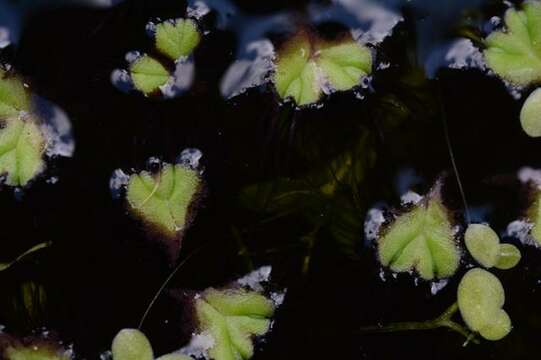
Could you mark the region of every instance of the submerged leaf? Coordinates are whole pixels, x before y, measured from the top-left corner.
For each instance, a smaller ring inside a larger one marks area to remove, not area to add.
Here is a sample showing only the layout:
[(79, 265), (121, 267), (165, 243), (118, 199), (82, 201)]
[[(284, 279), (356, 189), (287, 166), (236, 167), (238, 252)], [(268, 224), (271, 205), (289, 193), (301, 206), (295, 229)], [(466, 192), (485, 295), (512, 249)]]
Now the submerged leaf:
[(208, 352), (211, 358), (217, 360), (225, 360), (248, 359), (253, 356), (254, 350), (252, 336), (261, 336), (268, 332), (270, 325), (270, 318), (274, 312), (274, 306), (273, 302), (257, 292), (241, 290), (217, 290), (212, 288), (207, 290), (196, 301), (196, 312), (201, 330), (207, 332), (212, 336), (214, 343)]
[(130, 65), (130, 72), (135, 88), (147, 95), (156, 91), (162, 86), (166, 84), (170, 75), (169, 71), (159, 62), (146, 54)]
[(473, 331), (479, 332), (481, 336), (488, 340), (498, 340), (506, 336), (511, 331), (511, 321), (507, 313), (502, 308), (505, 301), (505, 295), (503, 287), (497, 277), (485, 270), (479, 268), (475, 268), (468, 271), (462, 279), (459, 285), (457, 294), (459, 307), (462, 317), (469, 328)]
[(334, 90), (344, 91), (352, 88), (360, 83), (361, 78), (369, 74), (372, 66), (372, 56), (368, 48), (358, 43), (350, 37), (339, 42), (326, 42), (302, 31), (287, 42), (278, 54), (274, 79), (276, 90), (282, 99), (291, 98), (300, 106), (317, 102), (320, 98), (327, 81)]
[(531, 93), (526, 100), (523, 105), (520, 114), (520, 121), (523, 129), (526, 134), (532, 137), (541, 137), (541, 89), (537, 89)]
[(390, 267), (394, 272), (404, 272), (415, 269), (423, 279), (430, 280), (434, 278), (445, 278), (453, 275), (458, 268), (461, 254), (455, 242), (449, 213), (442, 203), (438, 183), (428, 196), (407, 212), (396, 217), (392, 223), (378, 235), (377, 241), (380, 261), (382, 265)]
[(189, 56), (200, 41), (200, 34), (194, 21), (190, 19), (178, 19), (173, 22), (169, 21), (162, 22), (156, 26), (156, 31), (155, 35), (156, 43), (156, 48), (163, 54), (175, 61), (182, 57)]
[(136, 329), (122, 329), (115, 337), (112, 343), (112, 348), (113, 360), (153, 360), (154, 357), (152, 348), (150, 343), (146, 336), (140, 331)]
[(486, 42), (487, 48), (484, 53), (488, 66), (501, 77), (517, 85), (528, 85), (532, 83), (537, 83), (541, 81), (541, 2), (537, 1), (526, 1), (522, 10), (508, 9), (505, 15), (505, 19), (506, 31), (496, 31), (492, 33), (487, 37)]
[(6, 184), (12, 186), (24, 186), (37, 175), (44, 170), (45, 166), (42, 156), (45, 150), (46, 142), (43, 134), (35, 119), (31, 117), (10, 117), (0, 121), (2, 127), (0, 130), (0, 174), (7, 174)]
[(20, 79), (15, 76), (9, 74), (0, 68), (0, 119), (9, 116), (17, 116), (22, 111), (28, 111), (30, 108), (30, 96), (23, 83)]
[(202, 182), (197, 171), (181, 165), (173, 165), (165, 164), (158, 174), (153, 175), (146, 171), (130, 176), (127, 192), (127, 200), (130, 208), (144, 220), (169, 236), (174, 236), (180, 231), (184, 230), (188, 220), (190, 207), (193, 203), (202, 186)]

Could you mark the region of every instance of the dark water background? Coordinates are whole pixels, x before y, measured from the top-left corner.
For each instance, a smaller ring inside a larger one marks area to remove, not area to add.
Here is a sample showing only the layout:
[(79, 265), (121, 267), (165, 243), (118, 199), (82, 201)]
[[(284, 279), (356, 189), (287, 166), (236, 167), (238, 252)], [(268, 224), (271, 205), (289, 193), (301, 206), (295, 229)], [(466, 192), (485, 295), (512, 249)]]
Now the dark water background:
[[(193, 226), (186, 233), (180, 259), (200, 248), (173, 280), (171, 288), (201, 289), (226, 283), (260, 265), (272, 264), (275, 287), (288, 289), (286, 300), (276, 317), (275, 327), (254, 359), (394, 359), (401, 357), (421, 359), (531, 359), (537, 357), (541, 318), (541, 251), (520, 245), (524, 260), (513, 270), (495, 271), (506, 289), (506, 308), (515, 328), (504, 340), (462, 347), (463, 337), (446, 331), (368, 335), (359, 333), (360, 326), (435, 317), (454, 301), (459, 273), (434, 297), (428, 284), (404, 275), (382, 281), (373, 249), (364, 242), (362, 226), (367, 209), (379, 202), (399, 204), (395, 180), (404, 167), (414, 169), (421, 179), (414, 189), (422, 193), (441, 172), (452, 168), (442, 126), (445, 117), (470, 207), (488, 206), (490, 211), (482, 217), (499, 232), (520, 215), (523, 198), (513, 174), (522, 166), (541, 167), (541, 141), (528, 138), (521, 130), (518, 118), (521, 101), (513, 99), (502, 82), (480, 70), (440, 70), (434, 80), (424, 76), (421, 55), (456, 32), (462, 21), (432, 21), (443, 28), (422, 27), (423, 21), (443, 15), (423, 1), (400, 7), (404, 19), (378, 48), (377, 62), (388, 61), (392, 66), (375, 72), (370, 91), (364, 89), (362, 101), (352, 93), (334, 94), (320, 108), (295, 111), (279, 103), (269, 86), (252, 89), (232, 100), (223, 100), (217, 84), (229, 64), (235, 60), (235, 34), (214, 28), (212, 15), (203, 22), (210, 31), (195, 52), (196, 78), (191, 91), (169, 102), (121, 93), (110, 84), (111, 70), (124, 66), (125, 52), (150, 46), (144, 28), (149, 19), (184, 16), (185, 5), (180, 1), (129, 0), (111, 9), (66, 8), (38, 10), (27, 19), (18, 46), (9, 48), (0, 55), (31, 83), (32, 90), (62, 106), (72, 121), (77, 148), (73, 158), (51, 162), (48, 174), (60, 177), (56, 185), (37, 180), (18, 201), (8, 187), (0, 193), (0, 260), (9, 260), (39, 241), (53, 241), (53, 247), (0, 275), (0, 323), (9, 331), (23, 336), (42, 326), (55, 331), (67, 342), (73, 342), (78, 356), (93, 359), (108, 348), (118, 329), (136, 326), (150, 299), (171, 270), (160, 248), (150, 241), (138, 221), (127, 215), (124, 202), (112, 198), (107, 184), (114, 169), (143, 169), (150, 155), (172, 162), (183, 148), (196, 147), (202, 150), (207, 193)], [(159, 354), (179, 348), (182, 344), (182, 310), (169, 296), (162, 296), (143, 327)], [(302, 11), (308, 2), (272, 1), (238, 1), (239, 6), (248, 14), (266, 14), (287, 9)], [(28, 311), (20, 300), (21, 283), (41, 284), (45, 299)], [(350, 159), (347, 175), (328, 197), (313, 193), (332, 179), (330, 175), (345, 157)], [(254, 183), (276, 195), (294, 189), (307, 194), (281, 203), (271, 199), (269, 212), (264, 193), (244, 190)], [(470, 19), (488, 20), (492, 15), (501, 15), (506, 7), (498, 1), (474, 8)], [(458, 211), (462, 206), (453, 176), (449, 178), (445, 190), (448, 206)], [(460, 13), (464, 3), (448, 1), (446, 5)], [(419, 31), (433, 31), (435, 39), (425, 40)], [(320, 30), (332, 32), (336, 24), (328, 24)]]

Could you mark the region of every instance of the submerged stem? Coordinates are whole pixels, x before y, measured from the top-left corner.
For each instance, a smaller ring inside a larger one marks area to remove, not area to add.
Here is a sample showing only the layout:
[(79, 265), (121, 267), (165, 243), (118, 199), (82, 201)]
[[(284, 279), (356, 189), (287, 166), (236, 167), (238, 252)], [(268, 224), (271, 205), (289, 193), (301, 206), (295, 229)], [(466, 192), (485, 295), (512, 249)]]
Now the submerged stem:
[(447, 328), (460, 334), (466, 338), (466, 342), (462, 345), (465, 346), (470, 342), (479, 343), (477, 339), (475, 339), (475, 334), (473, 333), (463, 326), (452, 320), (452, 318), (458, 310), (458, 304), (455, 302), (439, 316), (437, 318), (430, 320), (414, 322), (399, 322), (381, 326), (371, 326), (360, 328), (361, 333), (385, 333), (406, 331), (429, 330), (440, 328)]

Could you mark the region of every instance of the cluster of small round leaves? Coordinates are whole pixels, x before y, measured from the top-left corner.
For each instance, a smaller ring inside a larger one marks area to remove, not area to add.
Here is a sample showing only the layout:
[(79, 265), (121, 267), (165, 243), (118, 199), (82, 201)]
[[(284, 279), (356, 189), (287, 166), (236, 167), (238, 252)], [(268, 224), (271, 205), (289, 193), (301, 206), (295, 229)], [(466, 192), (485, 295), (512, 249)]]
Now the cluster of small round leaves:
[(275, 309), (272, 301), (259, 293), (254, 291), (248, 291), (240, 289), (218, 290), (210, 288), (196, 299), (196, 313), (199, 323), (200, 330), (209, 334), (214, 340), (213, 346), (209, 350), (210, 359), (219, 360), (229, 360), (248, 359), (253, 356), (254, 350), (252, 337), (265, 335), (270, 329), (270, 318), (273, 314)]
[(461, 254), (455, 242), (453, 229), (449, 213), (442, 203), (438, 190), (433, 190), (430, 194), (411, 209), (395, 218), (378, 236), (377, 241), (380, 261), (382, 265), (390, 267), (394, 272), (404, 272), (415, 269), (422, 278), (428, 280), (436, 278), (444, 278), (454, 275), (459, 265)]
[(197, 171), (179, 164), (173, 165), (165, 164), (157, 174), (152, 174), (147, 171), (131, 175), (129, 181), (127, 191), (127, 200), (131, 210), (149, 224), (154, 226), (161, 232), (168, 236), (174, 236), (179, 232), (185, 229), (187, 222), (190, 208), (202, 187), (202, 181)]
[(501, 269), (509, 269), (517, 265), (521, 258), (520, 250), (511, 244), (500, 244), (500, 240), (498, 236), (488, 225), (480, 224), (470, 224), (465, 233), (465, 243), (468, 250), (474, 259), (481, 265), (486, 268), (495, 267)]
[[(112, 347), (111, 346), (112, 352), (113, 360), (154, 360), (153, 350), (149, 340), (142, 332), (136, 329), (123, 329), (117, 334), (113, 340)], [(171, 353), (159, 357), (155, 360), (191, 360), (191, 357), (175, 353)]]
[(467, 326), (473, 331), (477, 332), (484, 338), (488, 340), (499, 340), (506, 336), (511, 330), (511, 321), (507, 313), (502, 308), (505, 302), (505, 293), (502, 285), (498, 278), (489, 272), (479, 268), (475, 268), (468, 271), (462, 279), (458, 287), (457, 296), (460, 312)]
[[(155, 48), (170, 61), (175, 62), (190, 55), (200, 42), (201, 37), (196, 24), (192, 19), (178, 19), (165, 21), (156, 25), (155, 36)], [(136, 89), (147, 95), (151, 94), (159, 90), (160, 87), (166, 85), (172, 73), (162, 63), (155, 58), (149, 55), (144, 55), (132, 63), (129, 70), (134, 85)]]
[(496, 31), (490, 34), (486, 39), (486, 44), (487, 48), (484, 53), (488, 66), (497, 74), (503, 78), (517, 85), (528, 85), (541, 82), (541, 2), (534, 0), (524, 2), (523, 10), (509, 9), (505, 14), (506, 31)]
[(282, 99), (291, 98), (300, 106), (317, 102), (322, 95), (324, 86), (328, 85), (335, 90), (344, 91), (352, 88), (359, 84), (362, 78), (371, 72), (372, 64), (372, 54), (368, 48), (360, 44), (350, 37), (336, 42), (325, 41), (305, 32), (301, 32), (288, 41), (282, 48), (278, 54), (275, 66), (274, 83), (278, 94)]

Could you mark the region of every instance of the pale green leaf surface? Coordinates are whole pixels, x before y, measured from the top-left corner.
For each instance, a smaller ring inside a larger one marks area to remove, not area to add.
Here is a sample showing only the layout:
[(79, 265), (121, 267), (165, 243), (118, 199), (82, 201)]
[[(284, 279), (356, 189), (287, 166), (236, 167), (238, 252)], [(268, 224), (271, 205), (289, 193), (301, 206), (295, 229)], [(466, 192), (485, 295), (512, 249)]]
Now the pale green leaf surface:
[(422, 278), (429, 280), (435, 278), (444, 278), (453, 275), (458, 267), (460, 259), (460, 253), (455, 243), (453, 229), (447, 212), (441, 203), (438, 196), (431, 195), (426, 201), (422, 201), (411, 210), (397, 217), (378, 237), (378, 244), (379, 258), (382, 265), (390, 267), (394, 272), (404, 272), (415, 269)]
[(526, 134), (532, 137), (541, 137), (541, 89), (536, 89), (530, 94), (524, 103), (521, 109), (520, 115), (520, 119), (521, 125), (523, 129)]
[(475, 260), (485, 268), (491, 268), (498, 262), (500, 255), (500, 240), (498, 236), (489, 226), (482, 224), (470, 224), (467, 229), (464, 236), (467, 249)]
[(169, 21), (162, 22), (156, 26), (156, 31), (155, 36), (157, 49), (172, 60), (175, 61), (181, 57), (189, 56), (200, 41), (200, 34), (194, 21), (190, 19), (178, 19), (173, 22)]
[(152, 347), (146, 336), (140, 331), (136, 329), (123, 329), (117, 334), (113, 340), (111, 348), (113, 356), (113, 360), (153, 360), (154, 357)]
[(496, 31), (489, 35), (486, 40), (487, 48), (484, 53), (488, 66), (497, 74), (503, 78), (517, 85), (526, 85), (541, 82), (541, 3), (538, 1), (526, 1), (522, 10), (510, 9), (506, 11), (505, 18), (506, 31)]
[(127, 191), (127, 200), (132, 210), (148, 223), (156, 226), (168, 235), (174, 235), (185, 228), (190, 207), (202, 185), (200, 177), (196, 171), (181, 165), (172, 165), (166, 164), (159, 173), (153, 176), (149, 172), (144, 171), (139, 174), (133, 174), (130, 178)]
[(15, 76), (7, 74), (4, 70), (0, 69), (0, 119), (9, 116), (17, 116), (22, 111), (29, 111), (30, 107), (30, 95), (21, 80)]
[(24, 186), (37, 175), (44, 170), (45, 166), (43, 159), (43, 155), (46, 143), (42, 131), (33, 118), (29, 117), (10, 117), (0, 122), (3, 126), (0, 130), (0, 174), (7, 174), (6, 184), (12, 186)]
[(271, 301), (259, 293), (242, 290), (222, 290), (208, 289), (202, 296), (196, 300), (196, 310), (201, 329), (207, 332), (213, 337), (214, 345), (209, 351), (210, 356), (215, 360), (227, 360), (248, 359), (252, 357), (254, 352), (252, 336), (257, 335), (263, 335), (268, 332), (270, 325), (270, 318), (274, 311), (274, 305)]
[(519, 249), (514, 245), (505, 243), (506, 244), (500, 244), (500, 255), (495, 265), (496, 268), (504, 270), (510, 269), (516, 266), (520, 262), (521, 258), (521, 253)]
[(8, 347), (4, 354), (6, 360), (68, 360), (69, 357), (54, 350), (49, 347), (45, 346), (32, 345), (27, 347)]
[(488, 271), (479, 268), (475, 268), (468, 271), (462, 279), (459, 285), (457, 293), (458, 305), (463, 319), (469, 328), (473, 331), (479, 332), (481, 336), (488, 340), (498, 340), (506, 336), (511, 331), (511, 322), (509, 316), (502, 308), (505, 302), (505, 295), (503, 287), (499, 279)]
[(133, 82), (136, 89), (146, 94), (152, 93), (158, 90), (160, 86), (166, 85), (170, 75), (169, 71), (159, 62), (153, 58), (147, 55), (144, 55), (132, 63), (130, 67), (130, 74)]

